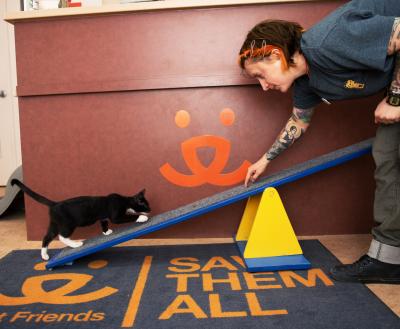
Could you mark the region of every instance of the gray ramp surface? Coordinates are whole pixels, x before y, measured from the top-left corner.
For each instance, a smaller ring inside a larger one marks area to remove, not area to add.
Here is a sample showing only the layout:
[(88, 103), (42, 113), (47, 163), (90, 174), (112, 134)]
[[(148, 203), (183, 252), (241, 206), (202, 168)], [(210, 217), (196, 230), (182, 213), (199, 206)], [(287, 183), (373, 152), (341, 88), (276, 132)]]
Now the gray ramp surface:
[(85, 240), (83, 246), (73, 249), (68, 247), (63, 249), (54, 257), (49, 260), (45, 267), (50, 268), (68, 263), (76, 259), (132, 239), (173, 225), (186, 220), (200, 215), (260, 193), (268, 187), (276, 187), (293, 181), (351, 160), (371, 152), (372, 143), (373, 139), (369, 139), (353, 145), (321, 156), (297, 165), (264, 178), (246, 188), (242, 185), (233, 188), (170, 211), (159, 214), (151, 218), (145, 223), (135, 223), (130, 227), (118, 228), (110, 235), (106, 236), (102, 235)]
[(21, 181), (23, 181), (22, 170), (22, 166), (19, 166), (12, 174), (8, 180), (7, 183), (5, 190), (5, 196), (2, 198), (0, 198), (0, 215), (1, 217), (10, 206), (13, 202), (20, 190), (21, 189), (17, 186), (11, 186), (11, 180), (13, 179), (17, 179)]

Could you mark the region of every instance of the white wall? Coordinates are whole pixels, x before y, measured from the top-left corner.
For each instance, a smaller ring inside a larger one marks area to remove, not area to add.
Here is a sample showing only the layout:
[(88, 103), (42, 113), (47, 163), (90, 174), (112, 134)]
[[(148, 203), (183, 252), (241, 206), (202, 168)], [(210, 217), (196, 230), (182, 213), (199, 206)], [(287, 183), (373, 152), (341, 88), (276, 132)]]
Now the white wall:
[(4, 90), (8, 96), (4, 98), (0, 98), (0, 153), (0, 185), (4, 185), (11, 174), (21, 163), (20, 136), (19, 124), (18, 101), (16, 95), (16, 86), (17, 82), (16, 73), (14, 30), (13, 26), (1, 19), (6, 15), (6, 12), (12, 12), (20, 10), (20, 0), (0, 0), (0, 59), (1, 63), (0, 68), (0, 90)]

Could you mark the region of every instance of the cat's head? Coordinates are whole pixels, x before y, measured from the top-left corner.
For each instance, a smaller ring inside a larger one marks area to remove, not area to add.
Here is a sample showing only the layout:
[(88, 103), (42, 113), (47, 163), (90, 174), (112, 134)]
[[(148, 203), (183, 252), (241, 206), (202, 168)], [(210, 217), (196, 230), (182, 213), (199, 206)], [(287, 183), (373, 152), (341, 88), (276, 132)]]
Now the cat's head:
[(130, 207), (134, 210), (136, 214), (140, 214), (147, 215), (150, 213), (151, 209), (149, 203), (145, 197), (145, 189), (144, 189), (132, 197), (130, 199)]

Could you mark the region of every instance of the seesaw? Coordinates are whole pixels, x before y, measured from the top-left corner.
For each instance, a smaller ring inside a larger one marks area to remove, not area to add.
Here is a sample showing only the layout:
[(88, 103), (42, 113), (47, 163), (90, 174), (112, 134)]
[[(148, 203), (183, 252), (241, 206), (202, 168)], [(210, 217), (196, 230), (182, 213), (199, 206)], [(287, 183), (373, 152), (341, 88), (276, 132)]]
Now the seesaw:
[(373, 138), (359, 143), (343, 148), (296, 165), (292, 167), (269, 176), (259, 181), (247, 188), (241, 185), (176, 209), (159, 214), (151, 218), (148, 222), (114, 230), (113, 234), (106, 236), (99, 236), (85, 240), (83, 246), (73, 249), (68, 247), (63, 249), (46, 263), (46, 268), (49, 269), (69, 263), (77, 259), (85, 256), (141, 236), (160, 230), (214, 210), (261, 193), (269, 187), (276, 187), (284, 184), (289, 183), (315, 173), (338, 165), (367, 154), (371, 152)]

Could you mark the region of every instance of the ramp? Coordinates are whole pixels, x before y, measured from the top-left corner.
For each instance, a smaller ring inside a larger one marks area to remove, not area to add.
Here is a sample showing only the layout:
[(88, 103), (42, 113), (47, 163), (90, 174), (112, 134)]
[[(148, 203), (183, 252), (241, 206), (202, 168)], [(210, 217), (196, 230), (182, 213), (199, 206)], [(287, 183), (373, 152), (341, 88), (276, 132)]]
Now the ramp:
[(7, 183), (5, 190), (5, 195), (4, 197), (0, 199), (0, 216), (2, 216), (11, 205), (20, 191), (20, 188), (17, 186), (11, 186), (11, 180), (15, 178), (21, 180), (19, 181), (23, 181), (22, 170), (22, 166), (19, 166), (12, 174), (8, 180)]
[(117, 229), (109, 236), (100, 236), (85, 240), (83, 246), (74, 249), (67, 247), (62, 250), (46, 264), (46, 268), (51, 268), (65, 264), (82, 257), (121, 243), (179, 223), (189, 219), (212, 211), (263, 192), (268, 187), (276, 187), (302, 178), (317, 172), (327, 169), (354, 159), (371, 152), (373, 139), (369, 139), (353, 145), (321, 156), (297, 165), (267, 177), (259, 181), (247, 188), (242, 185), (233, 188), (184, 206), (174, 210), (168, 211), (150, 218), (148, 222), (141, 224), (133, 224), (132, 227)]

